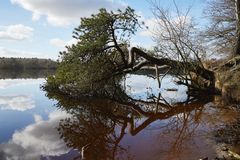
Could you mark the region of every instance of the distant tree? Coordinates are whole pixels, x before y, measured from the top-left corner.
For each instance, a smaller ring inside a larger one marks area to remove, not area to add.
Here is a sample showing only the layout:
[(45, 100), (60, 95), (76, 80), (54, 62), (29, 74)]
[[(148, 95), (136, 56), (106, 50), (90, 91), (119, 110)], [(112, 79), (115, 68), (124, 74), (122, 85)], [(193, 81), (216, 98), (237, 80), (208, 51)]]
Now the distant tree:
[(0, 58), (0, 69), (20, 70), (31, 69), (56, 69), (57, 65), (58, 64), (54, 61), (49, 59), (29, 58)]

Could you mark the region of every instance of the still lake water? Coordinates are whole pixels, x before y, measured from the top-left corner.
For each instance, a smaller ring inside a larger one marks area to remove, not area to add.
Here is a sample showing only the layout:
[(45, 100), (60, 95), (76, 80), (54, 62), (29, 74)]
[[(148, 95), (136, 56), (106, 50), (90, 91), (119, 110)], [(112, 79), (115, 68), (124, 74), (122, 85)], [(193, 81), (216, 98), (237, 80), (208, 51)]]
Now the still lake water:
[[(233, 108), (222, 104), (221, 98), (212, 99), (213, 102), (206, 102), (202, 103), (195, 101), (187, 105), (180, 103), (188, 99), (185, 86), (177, 86), (172, 82), (173, 78), (169, 76), (165, 77), (162, 82), (162, 88), (158, 89), (156, 81), (150, 79), (140, 75), (131, 75), (126, 80), (126, 89), (128, 94), (136, 99), (147, 100), (147, 96), (161, 92), (162, 97), (168, 105), (169, 108), (160, 108), (153, 112), (151, 107), (141, 105), (141, 109), (145, 111), (141, 114), (136, 114), (136, 112), (126, 109), (126, 105), (122, 106), (113, 102), (106, 102), (103, 100), (95, 100), (86, 103), (73, 101), (69, 99), (65, 101), (63, 96), (54, 100), (47, 97), (45, 92), (39, 88), (45, 82), (45, 78), (37, 78), (33, 79), (29, 77), (24, 79), (15, 77), (10, 79), (0, 79), (0, 160), (79, 160), (84, 155), (86, 159), (117, 159), (156, 160), (167, 160), (171, 159), (190, 160), (197, 160), (204, 157), (215, 158), (217, 155), (219, 146), (214, 133), (228, 124), (236, 121), (240, 114)], [(168, 91), (172, 88), (177, 89), (177, 91)], [(135, 117), (131, 119), (128, 117)]]

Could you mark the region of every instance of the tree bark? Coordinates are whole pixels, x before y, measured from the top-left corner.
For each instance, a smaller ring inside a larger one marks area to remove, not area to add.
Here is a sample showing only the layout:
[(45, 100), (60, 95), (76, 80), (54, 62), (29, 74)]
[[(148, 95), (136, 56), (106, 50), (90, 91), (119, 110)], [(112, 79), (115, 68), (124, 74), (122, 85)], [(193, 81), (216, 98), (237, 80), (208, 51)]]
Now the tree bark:
[(236, 21), (236, 41), (234, 53), (233, 55), (235, 56), (240, 55), (240, 18), (239, 20), (240, 16), (240, 0), (235, 0), (235, 5)]
[[(207, 80), (208, 80), (214, 84), (215, 78), (214, 72), (213, 72), (202, 67), (196, 64), (188, 62), (182, 62), (165, 58), (157, 58), (150, 55), (149, 55), (143, 51), (135, 47), (134, 46), (131, 50), (131, 57), (135, 55), (134, 54), (138, 55), (144, 58), (153, 64), (160, 66), (166, 65), (174, 69), (180, 69), (184, 66), (188, 71), (193, 72)], [(131, 58), (132, 60), (135, 58)]]

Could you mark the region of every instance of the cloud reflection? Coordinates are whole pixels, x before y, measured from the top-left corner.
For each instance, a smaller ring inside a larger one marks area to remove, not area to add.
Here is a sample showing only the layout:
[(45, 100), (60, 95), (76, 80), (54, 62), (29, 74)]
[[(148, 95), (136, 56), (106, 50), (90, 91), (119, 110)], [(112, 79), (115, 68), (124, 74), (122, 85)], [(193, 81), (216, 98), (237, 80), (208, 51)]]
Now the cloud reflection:
[(12, 138), (9, 142), (4, 144), (0, 144), (0, 155), (1, 160), (36, 160), (40, 159), (45, 156), (57, 156), (68, 153), (69, 151), (65, 144), (63, 140), (60, 139), (56, 128), (58, 125), (60, 120), (69, 116), (65, 112), (56, 111), (49, 114), (49, 120), (44, 120), (38, 115), (34, 116), (35, 120), (34, 124), (29, 125), (22, 130), (21, 131), (17, 131), (13, 134)]
[(35, 103), (31, 98), (31, 97), (23, 95), (19, 95), (15, 96), (0, 96), (0, 109), (3, 110), (12, 110), (23, 111), (34, 108), (35, 107)]
[[(127, 89), (127, 93), (133, 97), (137, 99), (147, 99), (150, 94), (158, 95), (158, 93), (161, 93), (161, 95), (167, 102), (171, 104), (177, 102), (181, 102), (186, 101), (188, 95), (187, 94), (187, 87), (183, 85), (179, 85), (175, 84), (174, 79), (174, 77), (169, 75), (165, 76), (161, 81), (161, 88), (158, 87), (158, 85), (157, 80), (143, 75), (128, 75), (126, 79)], [(167, 89), (173, 89), (171, 88), (178, 89), (175, 91), (167, 91)]]
[(9, 87), (20, 85), (31, 84), (38, 84), (44, 82), (44, 79), (42, 78), (38, 78), (40, 79), (0, 79), (0, 89), (5, 89)]

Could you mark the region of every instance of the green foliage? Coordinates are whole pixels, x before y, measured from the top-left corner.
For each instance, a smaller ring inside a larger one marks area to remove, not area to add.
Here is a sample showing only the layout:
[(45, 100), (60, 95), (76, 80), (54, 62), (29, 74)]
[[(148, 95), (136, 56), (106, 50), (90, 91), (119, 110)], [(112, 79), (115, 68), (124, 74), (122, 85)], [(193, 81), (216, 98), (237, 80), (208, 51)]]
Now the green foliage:
[(73, 31), (73, 37), (79, 41), (76, 45), (68, 46), (66, 51), (60, 52), (60, 63), (57, 70), (56, 75), (48, 78), (46, 86), (58, 88), (72, 93), (76, 91), (78, 93), (94, 95), (95, 94), (101, 94), (113, 86), (117, 85), (120, 78), (113, 75), (114, 71), (116, 70), (116, 66), (126, 63), (127, 56), (127, 45), (129, 42), (131, 35), (135, 33), (140, 25), (138, 21), (138, 17), (134, 12), (134, 10), (128, 7), (123, 11), (119, 10), (115, 13), (113, 12), (109, 12), (105, 9), (100, 9), (99, 13), (88, 18), (81, 18), (81, 24)]
[(93, 59), (89, 62), (87, 63), (83, 63), (80, 61), (78, 61), (74, 63), (61, 63), (58, 69), (55, 77), (49, 77), (48, 79), (48, 83), (56, 85), (55, 86), (55, 87), (60, 85), (66, 90), (64, 91), (69, 91), (74, 92), (72, 91), (80, 92), (84, 94), (95, 94), (97, 91), (100, 95), (100, 92), (104, 92), (104, 88), (105, 88), (107, 84), (109, 85), (115, 81), (111, 78), (112, 69), (113, 67), (111, 64), (107, 63), (107, 57), (103, 56), (101, 57), (97, 57)]
[(78, 44), (66, 48), (69, 50), (60, 53), (61, 57), (64, 61), (72, 61), (72, 59), (77, 57), (84, 62), (91, 61), (92, 57), (105, 55), (110, 54), (120, 46), (126, 45), (126, 44), (133, 33), (134, 34), (136, 32), (139, 25), (138, 20), (137, 21), (138, 15), (134, 14), (134, 10), (128, 7), (124, 12), (120, 11), (119, 9), (117, 13), (109, 12), (105, 9), (100, 9), (100, 13), (93, 15), (89, 18), (81, 18), (81, 23), (73, 32), (73, 37), (80, 41)]

